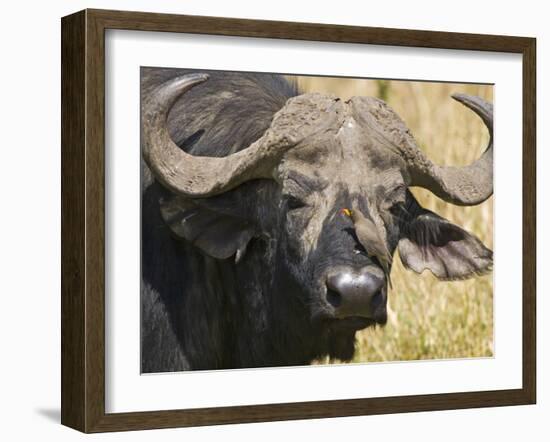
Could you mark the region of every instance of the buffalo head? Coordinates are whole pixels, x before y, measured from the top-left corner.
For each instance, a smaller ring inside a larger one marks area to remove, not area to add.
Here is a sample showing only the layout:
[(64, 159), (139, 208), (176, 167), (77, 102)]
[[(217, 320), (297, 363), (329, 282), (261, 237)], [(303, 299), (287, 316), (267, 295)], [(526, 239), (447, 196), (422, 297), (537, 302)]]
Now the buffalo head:
[(262, 241), (269, 245), (264, 250), (273, 266), (272, 296), (278, 296), (277, 292), (291, 291), (300, 297), (309, 314), (308, 320), (328, 323), (332, 327), (354, 331), (376, 323), (385, 324), (388, 276), (378, 259), (365, 251), (369, 246), (359, 243), (352, 221), (340, 213), (347, 206), (363, 215), (392, 256), (397, 248), (405, 267), (419, 273), (427, 269), (440, 279), (462, 279), (490, 271), (493, 253), (468, 232), (420, 206), (408, 189), (414, 186), (423, 187), (449, 203), (466, 206), (481, 203), (492, 195), (492, 105), (477, 97), (458, 95), (453, 97), (479, 115), (491, 133), (491, 142), (479, 160), (466, 167), (445, 167), (434, 164), (422, 152), (404, 123), (386, 103), (375, 98), (355, 97), (345, 102), (333, 96), (306, 93), (292, 98), (274, 116), (268, 129), (249, 146), (223, 157), (192, 155), (174, 142), (167, 127), (168, 114), (178, 99), (185, 105), (185, 93), (209, 78), (206, 74), (189, 74), (167, 81), (147, 96), (142, 103), (143, 156), (155, 178), (174, 195), (160, 204), (164, 219), (175, 233), (214, 258), (245, 260), (250, 241)]

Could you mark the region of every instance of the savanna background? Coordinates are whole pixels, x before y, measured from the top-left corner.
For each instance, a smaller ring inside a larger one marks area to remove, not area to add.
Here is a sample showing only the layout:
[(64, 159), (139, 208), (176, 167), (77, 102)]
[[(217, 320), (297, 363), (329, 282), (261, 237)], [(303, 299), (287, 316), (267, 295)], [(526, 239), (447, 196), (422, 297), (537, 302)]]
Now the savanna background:
[[(462, 281), (439, 281), (427, 270), (421, 276), (404, 269), (396, 251), (392, 273), (393, 288), (388, 291), (388, 321), (386, 326), (358, 332), (355, 357), (352, 362), (361, 362), (478, 357), (493, 356), (493, 274)], [(434, 162), (443, 165), (466, 165), (477, 159), (486, 147), (489, 139), (488, 132), (481, 121), (473, 112), (451, 98), (451, 94), (459, 92), (478, 96), (493, 102), (493, 87), (488, 85), (382, 80), (375, 80), (309, 77), (288, 77), (304, 92), (332, 93), (343, 99), (358, 95), (373, 96), (383, 99), (400, 115), (412, 132), (420, 146)], [(422, 206), (433, 211), (473, 233), (487, 246), (493, 250), (493, 197), (478, 206), (459, 207), (445, 202), (426, 190), (413, 187), (412, 191)], [(328, 363), (327, 359), (317, 363)]]

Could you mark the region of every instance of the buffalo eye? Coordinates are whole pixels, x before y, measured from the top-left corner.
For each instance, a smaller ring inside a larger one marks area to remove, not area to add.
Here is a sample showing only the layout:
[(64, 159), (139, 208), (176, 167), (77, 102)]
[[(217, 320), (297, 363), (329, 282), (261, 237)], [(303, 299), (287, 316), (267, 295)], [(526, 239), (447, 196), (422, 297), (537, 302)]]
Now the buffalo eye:
[(288, 195), (286, 198), (286, 202), (288, 210), (294, 210), (302, 208), (306, 206), (306, 202), (302, 199), (292, 195)]
[(395, 218), (399, 220), (404, 218), (407, 213), (406, 209), (405, 208), (404, 202), (394, 202), (390, 207), (388, 210)]

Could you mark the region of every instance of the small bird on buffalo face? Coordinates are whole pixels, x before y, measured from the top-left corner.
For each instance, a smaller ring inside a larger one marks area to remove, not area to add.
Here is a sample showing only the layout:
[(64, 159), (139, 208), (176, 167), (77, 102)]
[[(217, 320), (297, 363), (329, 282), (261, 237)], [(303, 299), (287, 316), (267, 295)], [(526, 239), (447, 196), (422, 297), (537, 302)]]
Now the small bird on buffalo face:
[(360, 211), (344, 208), (341, 212), (352, 220), (357, 238), (359, 242), (365, 250), (368, 256), (377, 258), (388, 280), (389, 286), (392, 287), (390, 276), (392, 257), (383, 238), (381, 236), (377, 227), (373, 221), (363, 215)]

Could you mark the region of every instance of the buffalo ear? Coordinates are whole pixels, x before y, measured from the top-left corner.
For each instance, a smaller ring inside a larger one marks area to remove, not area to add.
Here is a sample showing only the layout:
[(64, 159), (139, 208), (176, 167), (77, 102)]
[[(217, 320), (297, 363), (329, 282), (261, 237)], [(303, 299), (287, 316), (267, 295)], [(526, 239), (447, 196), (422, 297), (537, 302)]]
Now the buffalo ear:
[(201, 205), (200, 200), (195, 201), (175, 196), (160, 201), (160, 208), (162, 217), (173, 233), (178, 237), (192, 244), (202, 250), (205, 254), (218, 259), (227, 259), (234, 255), (237, 263), (242, 257), (249, 242), (256, 234), (255, 230), (250, 222), (244, 219), (219, 212), (212, 208)]
[(434, 213), (419, 206), (415, 199), (407, 209), (411, 216), (402, 228), (402, 235), (398, 245), (399, 254), (405, 267), (418, 273), (428, 269), (440, 280), (453, 280), (470, 278), (476, 275), (482, 275), (491, 271), (493, 262), (493, 252), (484, 245), (478, 238)]

